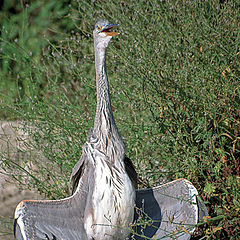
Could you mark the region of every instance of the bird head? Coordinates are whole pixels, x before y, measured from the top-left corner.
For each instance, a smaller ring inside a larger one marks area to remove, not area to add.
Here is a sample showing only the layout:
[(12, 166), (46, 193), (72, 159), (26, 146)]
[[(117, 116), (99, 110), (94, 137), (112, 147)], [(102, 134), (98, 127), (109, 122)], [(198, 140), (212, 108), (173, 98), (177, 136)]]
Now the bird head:
[(99, 19), (95, 25), (93, 32), (94, 39), (95, 43), (98, 47), (102, 47), (106, 48), (108, 46), (110, 39), (114, 36), (118, 35), (120, 33), (114, 32), (113, 33), (112, 28), (117, 26), (117, 24), (112, 24), (105, 20)]

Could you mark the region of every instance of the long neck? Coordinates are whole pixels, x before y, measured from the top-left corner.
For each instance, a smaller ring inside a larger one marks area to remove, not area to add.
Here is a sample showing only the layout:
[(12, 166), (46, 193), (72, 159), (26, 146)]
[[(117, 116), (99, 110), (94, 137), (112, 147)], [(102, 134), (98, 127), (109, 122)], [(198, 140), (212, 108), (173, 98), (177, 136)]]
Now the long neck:
[(120, 141), (123, 141), (122, 140), (118, 132), (113, 115), (111, 104), (109, 89), (109, 85), (106, 71), (105, 56), (106, 49), (105, 47), (99, 48), (95, 45), (95, 56), (96, 78), (97, 100), (97, 106), (95, 119), (94, 126), (94, 135), (98, 137), (100, 137), (100, 135), (104, 135), (108, 138), (114, 135), (115, 140), (116, 138)]
[(112, 110), (109, 89), (109, 85), (106, 72), (105, 57), (106, 47), (98, 47), (94, 42), (95, 56), (96, 77), (97, 99), (97, 106), (93, 134), (94, 138), (97, 139), (97, 147), (100, 151), (104, 152), (112, 163), (117, 164), (123, 161), (125, 153), (125, 149), (124, 144), (116, 126)]
[(96, 49), (96, 45), (95, 47), (95, 60), (96, 76), (96, 80), (97, 100), (97, 105), (94, 129), (99, 125), (100, 118), (104, 111), (109, 114), (113, 117), (111, 103), (109, 89), (109, 85), (107, 76), (106, 71), (105, 56), (106, 48), (104, 48)]

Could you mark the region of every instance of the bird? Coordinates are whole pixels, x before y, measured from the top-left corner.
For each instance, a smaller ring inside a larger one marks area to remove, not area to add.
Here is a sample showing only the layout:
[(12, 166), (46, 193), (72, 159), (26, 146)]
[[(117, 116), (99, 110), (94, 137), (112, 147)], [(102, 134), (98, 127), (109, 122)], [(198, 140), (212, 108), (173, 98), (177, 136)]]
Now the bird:
[[(93, 32), (95, 55), (96, 80), (97, 98), (97, 105), (93, 131), (84, 147), (84, 152), (79, 162), (73, 170), (72, 175), (73, 183), (74, 187), (79, 181), (75, 181), (82, 175), (78, 172), (84, 162), (91, 171), (89, 185), (90, 192), (86, 205), (86, 209), (84, 217), (84, 227), (89, 239), (119, 239), (119, 237), (126, 238), (129, 234), (129, 224), (133, 222), (134, 213), (135, 195), (136, 173), (132, 163), (127, 165), (131, 167), (134, 175), (129, 175), (126, 170), (126, 163), (130, 163), (130, 159), (126, 158), (125, 151), (125, 147), (116, 125), (113, 114), (110, 97), (108, 80), (106, 70), (106, 49), (112, 37), (119, 34), (111, 30), (116, 24), (111, 24), (105, 20), (99, 20), (96, 24)], [(135, 183), (130, 180), (135, 178)], [(121, 226), (119, 229), (117, 226)]]
[(58, 200), (23, 200), (16, 206), (14, 225), (15, 240), (39, 240), (43, 239), (76, 240), (95, 240), (104, 239), (108, 240), (140, 239), (160, 238), (169, 239), (175, 238), (185, 240), (190, 239), (197, 223), (207, 215), (206, 207), (201, 200), (195, 187), (187, 179), (179, 179), (156, 187), (145, 189), (137, 189), (137, 174), (132, 161), (126, 156), (125, 146), (117, 128), (112, 109), (109, 90), (109, 84), (106, 71), (106, 50), (112, 37), (118, 36), (117, 32), (112, 31), (117, 25), (101, 19), (96, 22), (93, 32), (96, 75), (97, 106), (93, 129), (82, 149), (82, 155), (72, 170), (71, 179), (73, 186), (72, 196)]

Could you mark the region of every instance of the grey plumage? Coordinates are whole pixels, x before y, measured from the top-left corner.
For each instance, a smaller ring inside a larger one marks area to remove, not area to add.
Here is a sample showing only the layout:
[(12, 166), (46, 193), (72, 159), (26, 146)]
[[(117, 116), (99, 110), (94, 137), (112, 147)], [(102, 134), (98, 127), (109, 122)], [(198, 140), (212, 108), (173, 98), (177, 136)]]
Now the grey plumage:
[(84, 206), (86, 205), (86, 201), (88, 192), (87, 182), (88, 178), (88, 173), (87, 168), (83, 174), (79, 185), (79, 189), (71, 197), (64, 199), (60, 200), (46, 201), (48, 200), (40, 201), (34, 201), (29, 200), (20, 202), (17, 207), (15, 211), (15, 220), (14, 233), (17, 240), (24, 239), (22, 240), (59, 239), (88, 239), (85, 232), (84, 227), (83, 221), (84, 215)]
[(184, 179), (180, 179), (164, 184), (154, 188), (142, 190), (137, 190), (136, 195), (136, 205), (135, 218), (133, 226), (133, 230), (138, 234), (133, 234), (135, 240), (147, 239), (138, 235), (143, 235), (149, 238), (169, 240), (171, 239), (184, 240), (190, 239), (191, 235), (194, 231), (197, 223), (202, 220), (203, 216), (207, 215), (207, 211), (204, 204), (202, 203), (194, 186), (188, 181)]
[[(104, 20), (100, 20), (96, 24), (93, 32), (94, 40), (96, 75), (97, 97), (97, 107), (93, 131), (83, 148), (82, 156), (73, 169), (71, 177), (73, 184), (73, 195), (66, 199), (51, 201), (21, 201), (15, 210), (15, 221), (14, 228), (16, 240), (27, 239), (39, 240), (43, 239), (80, 240), (95, 239), (125, 239), (130, 233), (130, 225), (135, 218), (132, 230), (135, 234), (135, 239), (143, 239), (142, 232), (148, 237), (166, 237), (163, 239), (171, 239), (172, 234), (180, 234), (180, 239), (189, 239), (190, 235), (194, 230), (194, 226), (198, 221), (198, 215), (199, 209), (197, 199), (197, 191), (186, 179), (179, 180), (151, 189), (134, 191), (137, 184), (137, 176), (131, 160), (125, 156), (125, 147), (114, 120), (111, 105), (107, 76), (105, 66), (105, 51), (112, 36), (118, 35), (110, 30), (115, 26)], [(138, 213), (142, 214), (141, 219), (155, 222), (145, 227), (134, 227), (139, 218)], [(134, 215), (134, 206), (136, 202), (136, 206)], [(207, 213), (203, 210), (203, 215)]]

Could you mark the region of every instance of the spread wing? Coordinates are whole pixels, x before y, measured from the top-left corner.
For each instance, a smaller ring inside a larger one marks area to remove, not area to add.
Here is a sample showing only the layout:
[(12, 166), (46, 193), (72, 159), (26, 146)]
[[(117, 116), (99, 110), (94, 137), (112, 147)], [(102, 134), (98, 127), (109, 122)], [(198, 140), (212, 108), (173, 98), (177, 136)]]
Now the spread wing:
[[(173, 239), (173, 236), (179, 240), (185, 240), (189, 239), (194, 230), (196, 225), (200, 219), (207, 214), (206, 208), (198, 196), (197, 191), (191, 183), (184, 179), (180, 179), (151, 189), (139, 190), (136, 191), (136, 202), (135, 217), (132, 229), (132, 238), (137, 240), (153, 238), (158, 239)], [(82, 157), (73, 169), (72, 176), (73, 183), (78, 186), (76, 191), (71, 197), (60, 200), (52, 201), (22, 201), (17, 207), (15, 213), (14, 233), (17, 240), (25, 240), (29, 239), (38, 240), (44, 239), (59, 240), (67, 239), (68, 240), (83, 240), (87, 239), (86, 233), (84, 229), (84, 214), (86, 205), (86, 201), (89, 194), (89, 185), (88, 181), (89, 169), (85, 161), (87, 156), (83, 153)], [(136, 173), (130, 159), (125, 158), (125, 163), (126, 169), (132, 181), (136, 181)]]
[(188, 240), (195, 229), (195, 226), (202, 217), (207, 214), (204, 204), (200, 202), (197, 191), (191, 183), (184, 179), (180, 179), (169, 183), (150, 189), (136, 191), (136, 204), (135, 217), (132, 237), (136, 240), (153, 238), (156, 239), (171, 239)]
[(84, 225), (83, 221), (86, 202), (88, 191), (88, 185), (87, 183), (88, 177), (87, 171), (83, 170), (82, 176), (77, 189), (75, 193), (71, 197), (60, 200), (48, 201), (35, 201), (33, 200), (20, 202), (16, 209), (15, 214), (14, 233), (16, 240), (29, 240), (27, 239), (35, 240), (48, 239), (55, 240), (59, 239), (63, 240), (88, 240), (84, 229)]

